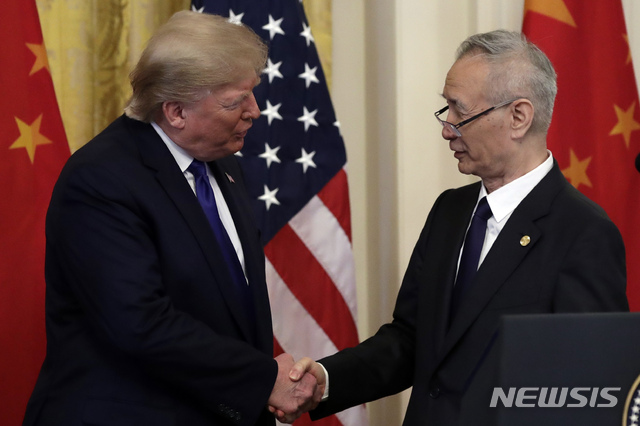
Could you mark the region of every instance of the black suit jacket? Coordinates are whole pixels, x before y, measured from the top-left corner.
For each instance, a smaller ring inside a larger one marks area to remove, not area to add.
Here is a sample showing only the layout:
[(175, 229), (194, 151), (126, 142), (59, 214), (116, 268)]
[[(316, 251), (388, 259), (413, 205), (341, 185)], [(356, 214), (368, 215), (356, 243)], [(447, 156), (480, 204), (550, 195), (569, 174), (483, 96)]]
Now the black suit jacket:
[(193, 192), (173, 157), (152, 126), (122, 116), (70, 158), (56, 184), (48, 212), (46, 227), (46, 305), (47, 355), (26, 412), (24, 425), (233, 425), (272, 425), (274, 418), (264, 409), (277, 375), (261, 242), (244, 189), (241, 171), (233, 156), (209, 163), (219, 183), (234, 220), (244, 251), (247, 275), (255, 306), (254, 321), (242, 308), (215, 237)]
[[(439, 197), (431, 211), (414, 250), (399, 292), (392, 323), (382, 326), (376, 335), (357, 346), (319, 361), (328, 369), (330, 381), (329, 399), (312, 414), (316, 418), (413, 387), (404, 426), (490, 425), (495, 423), (495, 414), (489, 404), (497, 373), (497, 355), (494, 343), (497, 336), (500, 316), (507, 314), (612, 311), (628, 310), (624, 245), (619, 232), (601, 208), (573, 188), (555, 165), (515, 210), (484, 260), (452, 323), (448, 326), (450, 300), (460, 251), (480, 189), (480, 182), (445, 192)], [(530, 243), (524, 246), (520, 243), (522, 236), (530, 236)]]

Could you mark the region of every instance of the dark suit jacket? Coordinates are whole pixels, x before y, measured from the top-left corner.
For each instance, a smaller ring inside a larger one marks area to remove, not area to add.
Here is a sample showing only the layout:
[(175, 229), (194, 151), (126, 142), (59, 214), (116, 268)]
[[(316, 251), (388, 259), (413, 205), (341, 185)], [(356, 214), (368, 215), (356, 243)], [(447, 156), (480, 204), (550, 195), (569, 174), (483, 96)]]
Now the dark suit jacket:
[(122, 116), (69, 159), (56, 184), (48, 212), (46, 227), (46, 305), (47, 355), (26, 412), (24, 425), (191, 425), (272, 425), (274, 421), (265, 408), (277, 374), (277, 365), (273, 359), (271, 319), (264, 273), (264, 258), (258, 230), (253, 223), (249, 201), (244, 191), (241, 171), (233, 156), (210, 163), (233, 217), (245, 255), (247, 274), (255, 306), (255, 320), (243, 312), (222, 254), (200, 205), (173, 157), (152, 126)]
[[(330, 398), (313, 413), (314, 418), (401, 391), (412, 385), (413, 389), (404, 422), (405, 426), (490, 425), (495, 423), (489, 404), (497, 373), (497, 354), (494, 345), (501, 315), (518, 314), (628, 310), (624, 246), (618, 230), (601, 209), (571, 186), (554, 163), (553, 168), (514, 211), (480, 267), (473, 283), (460, 306), (458, 314), (448, 328), (449, 306), (461, 245), (479, 194), (480, 183), (444, 192), (434, 205), (412, 255), (397, 300), (393, 322), (380, 328), (376, 335), (357, 346), (319, 361), (329, 370)], [(524, 246), (519, 243), (526, 234), (532, 241)]]

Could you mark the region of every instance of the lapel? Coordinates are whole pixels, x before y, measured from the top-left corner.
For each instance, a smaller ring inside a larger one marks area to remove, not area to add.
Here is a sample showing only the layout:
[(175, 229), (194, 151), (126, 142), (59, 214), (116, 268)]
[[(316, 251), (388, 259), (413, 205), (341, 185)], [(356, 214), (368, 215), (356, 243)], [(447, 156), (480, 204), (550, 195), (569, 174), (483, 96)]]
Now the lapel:
[(264, 255), (262, 247), (257, 236), (257, 232), (252, 213), (252, 207), (244, 193), (244, 185), (241, 171), (236, 160), (232, 155), (208, 164), (216, 179), (231, 213), (243, 250), (245, 261), (245, 267), (249, 286), (256, 312), (256, 319), (257, 335), (259, 346), (271, 350), (273, 340), (271, 324), (271, 315), (265, 278)]
[[(555, 161), (553, 168), (516, 208), (503, 229), (480, 267), (469, 292), (461, 303), (458, 313), (452, 323), (449, 331), (445, 337), (441, 360), (448, 354), (476, 319), (483, 311), (494, 295), (518, 267), (543, 236), (543, 231), (536, 225), (536, 221), (549, 213), (553, 200), (562, 187), (565, 180)], [(520, 244), (520, 240), (525, 235), (530, 237), (530, 243), (524, 246)]]
[(458, 260), (468, 225), (471, 219), (471, 215), (475, 206), (480, 189), (480, 182), (457, 189), (454, 198), (450, 200), (446, 209), (446, 218), (447, 226), (436, 225), (435, 233), (437, 231), (436, 241), (442, 241), (439, 245), (441, 254), (438, 258), (438, 262), (447, 265), (436, 268), (440, 273), (434, 280), (437, 284), (437, 293), (434, 299), (444, 301), (436, 306), (438, 322), (437, 333), (437, 350), (441, 349), (449, 328), (448, 326), (453, 285), (455, 281)]
[(236, 294), (228, 268), (220, 268), (219, 265), (224, 264), (225, 260), (206, 217), (202, 209), (173, 157), (151, 125), (123, 117), (127, 126), (134, 135), (143, 163), (155, 172), (155, 176), (160, 185), (167, 193), (191, 230), (206, 259), (216, 284), (218, 285), (231, 313), (242, 332), (244, 339), (250, 342), (254, 342), (248, 317), (243, 311), (243, 307)]

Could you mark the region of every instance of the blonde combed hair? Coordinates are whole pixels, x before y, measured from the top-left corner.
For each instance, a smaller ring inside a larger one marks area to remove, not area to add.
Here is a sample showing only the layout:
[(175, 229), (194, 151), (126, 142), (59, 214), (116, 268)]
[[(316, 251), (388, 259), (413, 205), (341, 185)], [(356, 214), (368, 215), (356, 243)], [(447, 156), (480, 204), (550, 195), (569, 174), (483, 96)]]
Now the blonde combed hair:
[(202, 98), (204, 94), (216, 88), (248, 77), (252, 71), (258, 78), (265, 66), (267, 55), (267, 47), (263, 40), (247, 26), (235, 24), (220, 16), (187, 11), (180, 11), (173, 15), (167, 23), (160, 27), (149, 41), (130, 77), (133, 93), (125, 108), (125, 115), (143, 122), (150, 122), (161, 109), (163, 102), (170, 101), (195, 102)]

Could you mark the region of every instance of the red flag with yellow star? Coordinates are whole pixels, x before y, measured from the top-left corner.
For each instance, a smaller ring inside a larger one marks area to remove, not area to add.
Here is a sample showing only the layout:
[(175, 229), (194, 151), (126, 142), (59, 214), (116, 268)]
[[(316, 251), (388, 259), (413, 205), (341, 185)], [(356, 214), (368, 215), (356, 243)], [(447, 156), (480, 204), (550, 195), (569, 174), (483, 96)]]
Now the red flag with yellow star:
[(17, 426), (21, 424), (27, 402), (34, 385), (45, 354), (44, 301), (44, 257), (45, 247), (44, 220), (53, 186), (63, 165), (70, 153), (55, 95), (36, 7), (35, 0), (8, 1), (2, 7), (2, 23), (0, 27), (0, 39), (3, 45), (0, 55), (0, 152), (0, 402), (0, 425)]
[(558, 73), (558, 93), (548, 139), (548, 145), (567, 179), (580, 191), (603, 207), (622, 233), (626, 248), (628, 283), (627, 292), (632, 310), (640, 311), (640, 263), (636, 262), (640, 254), (640, 174), (633, 165), (640, 149), (640, 107), (621, 1), (547, 0), (525, 0), (523, 32), (548, 55)]

